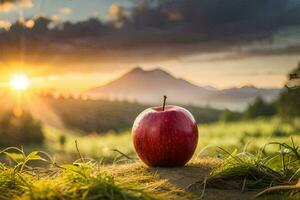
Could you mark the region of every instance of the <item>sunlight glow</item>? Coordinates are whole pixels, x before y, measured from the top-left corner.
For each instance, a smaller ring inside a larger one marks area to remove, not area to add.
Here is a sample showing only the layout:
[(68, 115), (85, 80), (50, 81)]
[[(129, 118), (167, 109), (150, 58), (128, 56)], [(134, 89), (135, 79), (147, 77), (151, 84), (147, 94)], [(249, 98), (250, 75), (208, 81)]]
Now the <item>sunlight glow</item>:
[(17, 91), (22, 91), (26, 90), (29, 86), (30, 82), (28, 76), (26, 74), (20, 73), (21, 74), (16, 74), (12, 76), (10, 80), (10, 84), (11, 88)]

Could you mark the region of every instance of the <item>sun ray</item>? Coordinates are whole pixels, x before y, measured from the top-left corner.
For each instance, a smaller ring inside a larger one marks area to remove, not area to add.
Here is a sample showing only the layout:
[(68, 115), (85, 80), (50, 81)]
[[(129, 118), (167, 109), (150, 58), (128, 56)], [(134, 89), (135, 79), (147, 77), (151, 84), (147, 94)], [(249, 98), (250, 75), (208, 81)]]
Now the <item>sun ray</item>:
[(16, 74), (12, 76), (10, 80), (10, 84), (11, 88), (17, 91), (23, 91), (28, 89), (30, 82), (28, 77), (26, 77), (28, 76), (22, 73), (18, 73), (20, 74)]

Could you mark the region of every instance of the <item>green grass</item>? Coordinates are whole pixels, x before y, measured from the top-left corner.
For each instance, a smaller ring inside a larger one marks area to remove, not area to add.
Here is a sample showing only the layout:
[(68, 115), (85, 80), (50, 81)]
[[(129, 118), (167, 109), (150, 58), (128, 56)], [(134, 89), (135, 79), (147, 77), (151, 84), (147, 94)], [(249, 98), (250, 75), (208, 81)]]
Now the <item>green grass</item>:
[[(104, 135), (91, 134), (87, 136), (83, 136), (77, 133), (71, 132), (67, 130), (64, 131), (50, 127), (46, 127), (45, 131), (47, 139), (47, 142), (44, 148), (52, 153), (57, 161), (64, 162), (71, 162), (79, 158), (75, 146), (75, 140), (78, 140), (78, 145), (84, 157), (92, 158), (105, 163), (111, 163), (120, 160), (120, 154), (115, 151), (116, 149), (131, 157), (135, 157), (135, 155), (131, 141), (131, 135), (129, 131), (118, 134), (112, 133), (108, 133)], [(61, 135), (65, 135), (66, 141), (64, 147), (60, 147), (59, 138)], [(37, 148), (39, 149), (39, 147), (35, 147), (30, 150)]]
[[(78, 165), (63, 166), (64, 170), (49, 171), (50, 174), (55, 173), (55, 175), (44, 175), (39, 178), (40, 174), (29, 175), (28, 172), (16, 172), (11, 169), (7, 169), (1, 170), (0, 177), (1, 183), (0, 190), (2, 195), (0, 199), (11, 199), (15, 198), (20, 199), (84, 199), (105, 199), (109, 200), (118, 199), (130, 199), (134, 200), (143, 199), (148, 200), (156, 199), (145, 192), (132, 185), (116, 182), (113, 177), (100, 171), (95, 169), (92, 165), (84, 164)], [(35, 173), (38, 173), (35, 169)]]
[[(100, 199), (111, 200), (115, 199), (126, 200), (128, 199), (133, 200), (149, 200), (156, 199), (132, 183), (122, 183), (115, 181), (113, 176), (103, 170), (102, 171), (102, 166), (95, 162), (76, 162), (72, 164), (68, 164), (60, 165), (54, 162), (50, 155), (44, 152), (32, 152), (26, 155), (22, 149), (11, 147), (0, 152), (0, 153), (5, 155), (11, 160), (10, 164), (0, 164), (0, 185), (1, 199), (29, 199), (33, 200), (38, 199), (75, 199)], [(35, 165), (31, 165), (34, 162), (39, 162), (44, 166)]]
[[(32, 152), (26, 155), (22, 149), (10, 148), (0, 152), (11, 160), (0, 165), (0, 199), (38, 200), (49, 199), (104, 199), (111, 200), (115, 199), (140, 200), (165, 199), (194, 200), (203, 198), (208, 200), (219, 199), (220, 195), (229, 199), (252, 199), (263, 190), (259, 197), (265, 199), (300, 199), (300, 190), (297, 181), (300, 177), (299, 172), (300, 161), (298, 157), (300, 152), (297, 146), (282, 143), (281, 145), (285, 153), (285, 161), (276, 154), (266, 154), (252, 155), (248, 152), (239, 153), (235, 152), (229, 153), (223, 149), (224, 158), (211, 158), (193, 159), (186, 167), (170, 168), (150, 168), (137, 161), (129, 161), (125, 164), (104, 165), (98, 162), (82, 158), (71, 164), (57, 164), (52, 157), (43, 152)], [(285, 150), (290, 148), (290, 153)], [(284, 163), (284, 167), (279, 165)]]
[[(219, 122), (219, 123), (199, 125), (199, 142), (195, 157), (207, 155), (212, 156), (216, 156), (216, 147), (220, 147), (225, 148), (232, 152), (234, 149), (243, 150), (246, 146), (249, 151), (253, 152), (266, 143), (273, 141), (276, 142), (289, 142), (292, 135), (296, 144), (300, 142), (300, 135), (291, 125), (283, 123), (277, 118), (268, 119), (263, 118), (254, 120), (226, 123)], [(79, 147), (83, 155), (90, 158), (101, 160), (106, 163), (121, 162), (124, 157), (123, 157), (113, 149), (116, 149), (137, 160), (131, 141), (131, 135), (130, 130), (119, 134), (109, 133), (102, 135), (92, 134), (84, 136), (69, 130), (62, 130), (49, 127), (45, 127), (46, 138), (46, 145), (42, 147), (36, 147), (24, 148), (30, 150), (38, 150), (42, 149), (47, 151), (54, 155), (55, 159), (61, 162), (72, 162), (78, 158), (74, 142), (77, 139)], [(63, 149), (60, 145), (59, 140), (60, 135), (65, 135), (66, 139), (66, 143)], [(276, 147), (274, 145), (266, 150), (270, 151), (277, 151)], [(205, 152), (201, 150), (206, 149)]]
[[(299, 199), (299, 193), (300, 165), (298, 156), (300, 139), (299, 133), (289, 125), (282, 123), (277, 118), (261, 119), (231, 123), (218, 123), (199, 126), (199, 144), (194, 157), (185, 168), (149, 168), (139, 162), (134, 152), (131, 142), (131, 135), (129, 131), (119, 134), (110, 133), (103, 135), (95, 134), (84, 136), (69, 130), (56, 129), (52, 127), (45, 127), (45, 131), (47, 140), (45, 146), (26, 146), (22, 149), (12, 149), (2, 152), (2, 164), (0, 164), (0, 199), (130, 199), (175, 199), (190, 200), (203, 198), (210, 200), (217, 199), (221, 196), (228, 199), (252, 199), (259, 193), (263, 191), (259, 199)], [(62, 147), (58, 141), (62, 134), (66, 137), (66, 143)], [(39, 151), (48, 151), (50, 155)], [(265, 146), (269, 141), (274, 143)], [(77, 140), (78, 148), (76, 148), (75, 140)], [(81, 160), (81, 156), (88, 159)], [(294, 139), (291, 144), (291, 135)]]
[(55, 162), (51, 156), (44, 152), (40, 151), (35, 151), (27, 154), (21, 149), (13, 147), (9, 147), (0, 152), (0, 155), (10, 159), (0, 165), (0, 199), (40, 200), (47, 199), (79, 199), (130, 200), (178, 199), (195, 199), (196, 197), (179, 187), (160, 177), (156, 169), (152, 169), (145, 166), (139, 162), (131, 162), (127, 164), (120, 165), (116, 164), (106, 166), (96, 161), (92, 161), (81, 157), (80, 160), (70, 164), (59, 164)]
[[(258, 198), (281, 199), (300, 199), (300, 147), (294, 141), (292, 137), (290, 143), (278, 142), (272, 142), (268, 143), (262, 147), (254, 154), (251, 153), (245, 150), (239, 153), (238, 153), (237, 149), (231, 153), (220, 147), (217, 148), (223, 153), (222, 155), (221, 164), (213, 169), (212, 170), (209, 177), (205, 180), (201, 180), (193, 184), (192, 187), (201, 188), (205, 191), (206, 188), (212, 188), (224, 190), (229, 190), (242, 191), (240, 192), (262, 190), (255, 196)], [(266, 148), (273, 145), (279, 147), (279, 152), (266, 153)]]
[(230, 148), (234, 149), (237, 148), (241, 150), (246, 146), (250, 149), (254, 150), (267, 143), (271, 141), (285, 142), (289, 141), (292, 135), (296, 143), (300, 141), (300, 137), (299, 132), (295, 130), (291, 125), (282, 122), (277, 118), (260, 118), (260, 119), (244, 121), (225, 123), (220, 122), (218, 123), (199, 126), (200, 135), (198, 148), (201, 149), (205, 146), (219, 146), (225, 148)]

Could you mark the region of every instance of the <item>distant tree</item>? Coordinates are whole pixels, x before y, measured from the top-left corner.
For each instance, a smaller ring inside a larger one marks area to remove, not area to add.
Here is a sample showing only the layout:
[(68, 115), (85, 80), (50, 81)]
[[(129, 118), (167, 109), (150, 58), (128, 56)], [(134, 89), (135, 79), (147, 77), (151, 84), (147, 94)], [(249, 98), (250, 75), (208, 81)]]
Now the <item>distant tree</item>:
[(278, 101), (278, 107), (279, 113), (283, 120), (284, 120), (291, 123), (299, 128), (300, 128), (299, 117), (300, 119), (300, 62), (299, 62), (297, 67), (288, 75), (288, 81), (286, 85), (286, 89), (282, 92)]
[(231, 110), (225, 109), (227, 110), (223, 111), (220, 117), (220, 120), (224, 122), (238, 121), (239, 120), (243, 118), (243, 114), (239, 112), (229, 111)]
[(300, 87), (300, 60), (297, 67), (297, 68), (292, 71), (289, 75), (289, 79), (287, 84), (286, 85), (287, 88), (290, 89), (296, 89)]
[(282, 92), (278, 101), (278, 106), (279, 114), (284, 118), (289, 118), (300, 117), (300, 88), (295, 88), (297, 89), (291, 89), (285, 90), (283, 93)]
[(245, 117), (248, 118), (254, 118), (262, 116), (268, 117), (269, 116), (273, 116), (276, 112), (276, 108), (274, 104), (275, 103), (268, 103), (264, 101), (261, 97), (257, 97), (254, 103), (250, 104), (245, 112)]
[(43, 136), (42, 126), (41, 122), (37, 121), (28, 113), (24, 113), (20, 116), (18, 117), (11, 111), (4, 111), (6, 112), (1, 112), (0, 117), (0, 146), (17, 146), (27, 144), (42, 144), (44, 140), (44, 134)]

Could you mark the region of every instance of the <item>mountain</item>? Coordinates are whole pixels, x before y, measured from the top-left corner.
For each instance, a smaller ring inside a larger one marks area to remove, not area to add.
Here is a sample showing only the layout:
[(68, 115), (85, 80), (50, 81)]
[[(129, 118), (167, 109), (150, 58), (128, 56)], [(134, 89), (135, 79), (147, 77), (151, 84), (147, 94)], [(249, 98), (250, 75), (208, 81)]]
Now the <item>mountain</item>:
[(137, 67), (118, 78), (105, 85), (85, 91), (86, 93), (93, 98), (106, 98), (123, 100), (138, 101), (144, 103), (157, 104), (161, 103), (163, 94), (168, 96), (168, 103), (185, 104), (191, 104), (199, 106), (209, 106), (219, 108), (227, 108), (237, 110), (243, 109), (246, 105), (254, 100), (258, 95), (269, 101), (277, 97), (280, 91), (279, 89), (266, 89), (256, 88), (252, 86), (247, 86), (240, 88), (232, 88), (223, 90), (219, 90), (210, 86), (201, 87), (191, 83), (183, 79), (174, 77), (169, 73), (160, 69), (156, 69), (147, 71), (139, 67)]
[(103, 86), (92, 89), (87, 92), (90, 95), (94, 97), (107, 97), (115, 99), (121, 99), (136, 100), (140, 102), (149, 103), (157, 103), (161, 101), (163, 95), (168, 95), (168, 101), (175, 103), (193, 104), (200, 100), (200, 98), (203, 98), (211, 94), (212, 92), (206, 89), (193, 84), (185, 80), (173, 77), (172, 75), (160, 69), (156, 69), (148, 71), (146, 71), (138, 67), (137, 67), (127, 73), (121, 77)]
[(281, 89), (257, 88), (253, 86), (242, 86), (244, 87), (236, 88), (232, 88), (221, 90), (220, 90), (209, 96), (207, 101), (210, 102), (210, 105), (220, 108), (228, 108), (234, 110), (243, 110), (248, 104), (252, 102), (258, 97), (262, 97), (265, 101), (270, 102), (276, 99), (279, 96)]

